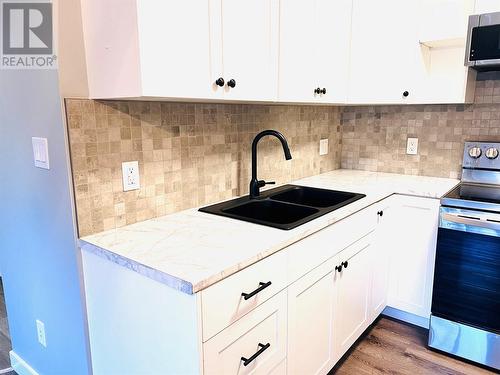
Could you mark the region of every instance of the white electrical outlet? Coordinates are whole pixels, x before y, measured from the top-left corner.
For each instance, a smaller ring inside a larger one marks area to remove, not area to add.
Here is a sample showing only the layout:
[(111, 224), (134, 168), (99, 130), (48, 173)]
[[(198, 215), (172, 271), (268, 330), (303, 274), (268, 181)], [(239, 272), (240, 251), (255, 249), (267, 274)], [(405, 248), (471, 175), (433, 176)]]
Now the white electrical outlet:
[(322, 155), (327, 155), (328, 153), (328, 139), (321, 139), (320, 142), (320, 147), (319, 154)]
[(123, 190), (123, 191), (127, 191), (136, 190), (140, 188), (140, 184), (139, 169), (138, 161), (132, 161), (130, 162), (126, 162), (122, 163)]
[(417, 155), (418, 153), (418, 138), (408, 138), (407, 141), (407, 149), (406, 153), (409, 155)]
[(37, 331), (38, 341), (42, 346), (47, 347), (46, 337), (45, 332), (45, 327), (43, 322), (39, 320), (36, 320), (36, 325)]

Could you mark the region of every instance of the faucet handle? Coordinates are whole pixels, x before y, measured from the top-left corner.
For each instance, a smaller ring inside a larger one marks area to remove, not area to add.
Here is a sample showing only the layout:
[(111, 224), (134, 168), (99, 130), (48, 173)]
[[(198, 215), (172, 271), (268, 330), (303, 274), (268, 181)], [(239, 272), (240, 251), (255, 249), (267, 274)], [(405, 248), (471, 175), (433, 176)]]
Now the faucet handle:
[(273, 181), (267, 182), (263, 180), (259, 180), (258, 182), (258, 186), (260, 187), (264, 187), (266, 185), (272, 185), (277, 184)]

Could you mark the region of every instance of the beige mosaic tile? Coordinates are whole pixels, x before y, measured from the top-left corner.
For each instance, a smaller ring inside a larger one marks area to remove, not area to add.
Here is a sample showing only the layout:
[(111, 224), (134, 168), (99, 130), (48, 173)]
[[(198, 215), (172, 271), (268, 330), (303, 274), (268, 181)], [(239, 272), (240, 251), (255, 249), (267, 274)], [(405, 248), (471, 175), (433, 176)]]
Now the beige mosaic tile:
[[(500, 80), (477, 80), (475, 95), (475, 103), (470, 105), (425, 105), (346, 107), (342, 110), (342, 144), (341, 167), (352, 169), (454, 178), (460, 177), (464, 142), (481, 140), (500, 141)], [(419, 137), (419, 155), (406, 155), (406, 142), (408, 137)]]
[[(250, 174), (251, 140), (261, 130), (272, 128), (283, 132), (288, 139), (293, 156), (293, 161), (285, 161), (278, 141), (272, 138), (262, 140), (259, 149), (259, 177), (281, 183), (332, 170), (342, 168), (455, 178), (460, 177), (463, 142), (473, 140), (500, 141), (500, 75), (477, 80), (475, 103), (471, 105), (423, 105), (344, 107), (169, 103), (164, 102), (68, 100), (66, 102), (79, 230), (82, 236), (248, 193)], [(139, 160), (142, 189), (126, 193), (122, 191), (121, 162)], [(408, 137), (419, 137), (419, 155), (406, 155), (406, 141)], [(319, 157), (319, 142), (320, 138), (329, 138), (329, 155)]]
[[(340, 123), (340, 109), (334, 107), (201, 104), (146, 102), (117, 102), (67, 99), (66, 103), (79, 230), (81, 236), (118, 227), (185, 209), (218, 201), (247, 193), (250, 176), (251, 142), (259, 131), (271, 128), (282, 132), (288, 140), (293, 157), (292, 161), (285, 161), (279, 142), (273, 138), (265, 139), (259, 144), (259, 177), (281, 183), (339, 168), (341, 146)], [(141, 190), (122, 192), (121, 162), (139, 160)], [(320, 138), (329, 138), (330, 153), (319, 157), (319, 142)]]

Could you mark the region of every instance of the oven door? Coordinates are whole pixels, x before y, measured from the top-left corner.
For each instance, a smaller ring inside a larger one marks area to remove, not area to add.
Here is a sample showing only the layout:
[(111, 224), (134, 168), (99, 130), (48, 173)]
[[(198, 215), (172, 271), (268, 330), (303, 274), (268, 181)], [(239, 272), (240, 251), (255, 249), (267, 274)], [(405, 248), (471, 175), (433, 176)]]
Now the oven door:
[(440, 220), (438, 236), (432, 305), (432, 315), (438, 317), (478, 328), (489, 332), (500, 333), (500, 214), (445, 207), (441, 207)]

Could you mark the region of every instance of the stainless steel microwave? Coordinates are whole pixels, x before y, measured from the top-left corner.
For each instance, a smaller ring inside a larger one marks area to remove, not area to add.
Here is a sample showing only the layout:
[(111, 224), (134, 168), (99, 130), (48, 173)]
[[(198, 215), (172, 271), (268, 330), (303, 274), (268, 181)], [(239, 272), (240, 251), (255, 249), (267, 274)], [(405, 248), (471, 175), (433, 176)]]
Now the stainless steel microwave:
[(500, 12), (477, 15), (473, 15), (469, 17), (469, 23), (467, 39), (467, 43), (465, 61), (465, 65), (472, 67), (478, 70), (488, 70), (494, 68), (500, 68)]

